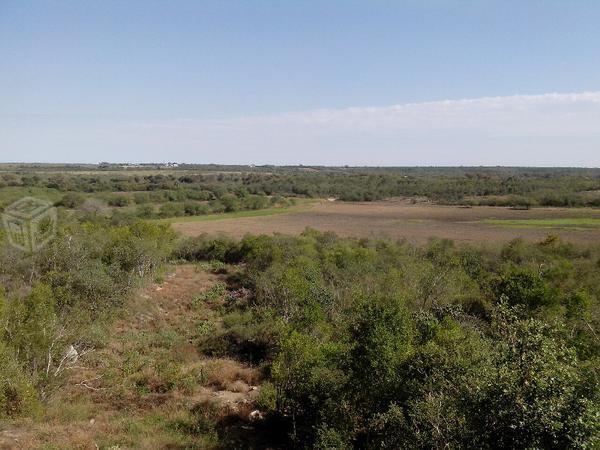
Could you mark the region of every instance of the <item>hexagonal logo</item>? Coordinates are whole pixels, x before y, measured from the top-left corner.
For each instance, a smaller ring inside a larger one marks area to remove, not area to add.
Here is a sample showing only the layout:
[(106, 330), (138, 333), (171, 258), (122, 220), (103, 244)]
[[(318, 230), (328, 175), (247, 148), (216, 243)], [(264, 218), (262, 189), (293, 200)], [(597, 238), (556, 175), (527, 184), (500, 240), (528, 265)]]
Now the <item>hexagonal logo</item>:
[(50, 202), (32, 197), (25, 197), (8, 206), (5, 210), (2, 217), (3, 224), (10, 244), (28, 253), (38, 250), (49, 243), (51, 239), (55, 236), (57, 227), (57, 212)]

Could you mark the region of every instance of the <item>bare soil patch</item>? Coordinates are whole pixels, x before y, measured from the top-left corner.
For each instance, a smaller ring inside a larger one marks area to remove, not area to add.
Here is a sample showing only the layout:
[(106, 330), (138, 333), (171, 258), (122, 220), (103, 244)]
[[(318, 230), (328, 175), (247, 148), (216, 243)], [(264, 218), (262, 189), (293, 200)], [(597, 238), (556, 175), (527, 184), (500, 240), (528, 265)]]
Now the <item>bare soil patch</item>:
[(299, 234), (308, 227), (323, 231), (331, 231), (341, 236), (405, 239), (417, 243), (423, 243), (433, 237), (446, 238), (464, 243), (487, 242), (505, 242), (519, 237), (529, 240), (540, 241), (549, 234), (558, 235), (564, 240), (576, 243), (599, 242), (600, 230), (532, 228), (511, 228), (482, 222), (486, 220), (503, 219), (511, 220), (600, 217), (600, 209), (540, 208), (522, 210), (500, 207), (471, 207), (444, 206), (429, 204), (412, 204), (404, 199), (364, 203), (323, 201), (305, 209), (275, 216), (240, 218), (182, 223), (173, 223), (174, 229), (190, 237), (204, 233), (223, 233), (239, 238), (247, 234), (270, 234), (274, 233)]

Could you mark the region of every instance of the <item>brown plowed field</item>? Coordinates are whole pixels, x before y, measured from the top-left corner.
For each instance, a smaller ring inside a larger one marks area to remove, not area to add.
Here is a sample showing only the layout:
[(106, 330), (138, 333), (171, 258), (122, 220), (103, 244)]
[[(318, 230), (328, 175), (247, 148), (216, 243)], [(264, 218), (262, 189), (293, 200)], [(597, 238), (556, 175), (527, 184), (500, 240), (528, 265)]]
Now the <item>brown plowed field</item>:
[(600, 218), (600, 210), (588, 209), (540, 208), (528, 210), (517, 210), (499, 207), (478, 207), (468, 208), (427, 204), (414, 204), (400, 199), (380, 202), (362, 203), (330, 202), (324, 201), (283, 214), (257, 217), (251, 217), (181, 223), (174, 223), (173, 227), (185, 235), (192, 236), (204, 233), (223, 233), (238, 237), (248, 234), (268, 234), (275, 233), (298, 234), (308, 227), (323, 231), (332, 231), (341, 236), (403, 238), (416, 243), (426, 242), (431, 237), (448, 238), (460, 242), (505, 242), (518, 237), (538, 241), (551, 234), (558, 235), (566, 241), (585, 244), (600, 243), (600, 228), (578, 229), (557, 228), (509, 227), (483, 223), (487, 219), (505, 219), (520, 220), (525, 219)]

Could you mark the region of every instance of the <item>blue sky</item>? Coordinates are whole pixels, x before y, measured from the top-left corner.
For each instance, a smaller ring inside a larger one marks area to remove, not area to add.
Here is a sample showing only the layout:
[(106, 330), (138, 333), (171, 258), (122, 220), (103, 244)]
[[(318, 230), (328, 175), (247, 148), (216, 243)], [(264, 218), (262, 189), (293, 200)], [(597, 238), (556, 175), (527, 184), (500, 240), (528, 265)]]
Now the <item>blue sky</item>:
[(534, 1), (442, 1), (257, 1), (48, 1), (0, 0), (0, 161), (168, 161), (235, 163), (411, 165), (600, 165), (600, 1)]

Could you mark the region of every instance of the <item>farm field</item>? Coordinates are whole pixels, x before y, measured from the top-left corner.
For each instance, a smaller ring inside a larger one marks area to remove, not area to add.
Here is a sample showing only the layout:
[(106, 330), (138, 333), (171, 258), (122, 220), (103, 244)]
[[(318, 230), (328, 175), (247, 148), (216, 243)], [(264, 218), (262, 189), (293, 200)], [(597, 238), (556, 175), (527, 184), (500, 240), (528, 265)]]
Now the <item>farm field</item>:
[(423, 243), (433, 237), (452, 239), (458, 242), (469, 243), (492, 241), (504, 242), (520, 237), (525, 239), (538, 241), (543, 239), (549, 234), (557, 235), (568, 242), (587, 243), (600, 239), (600, 210), (588, 208), (540, 208), (521, 210), (499, 207), (475, 207), (469, 208), (428, 204), (413, 204), (405, 200), (393, 200), (374, 202), (330, 202), (324, 200), (316, 203), (289, 208), (275, 215), (257, 214), (251, 217), (221, 215), (217, 216), (203, 216), (202, 220), (170, 219), (174, 229), (189, 237), (205, 233), (223, 233), (237, 238), (249, 234), (269, 234), (274, 233), (299, 234), (308, 227), (321, 231), (332, 231), (342, 237), (388, 237), (407, 240), (417, 243)]

